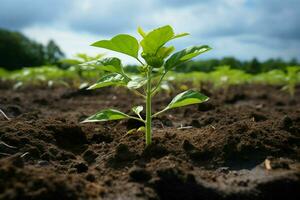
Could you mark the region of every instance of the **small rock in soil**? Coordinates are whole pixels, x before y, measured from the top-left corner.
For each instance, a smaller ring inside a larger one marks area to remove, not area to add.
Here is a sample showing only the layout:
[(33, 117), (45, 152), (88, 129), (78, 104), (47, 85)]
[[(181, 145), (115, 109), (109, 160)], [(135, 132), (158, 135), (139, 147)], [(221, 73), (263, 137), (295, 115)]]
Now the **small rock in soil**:
[(95, 182), (96, 180), (96, 176), (93, 174), (90, 173), (86, 175), (86, 180), (91, 182)]
[(136, 167), (131, 168), (129, 171), (130, 180), (138, 182), (143, 182), (148, 181), (151, 177), (150, 171), (149, 173), (145, 168), (138, 167), (134, 166)]
[(167, 149), (163, 145), (159, 144), (158, 144), (153, 143), (151, 144), (145, 148), (142, 154), (142, 157), (149, 158), (159, 158), (164, 156), (168, 154), (169, 153)]
[(95, 161), (98, 156), (98, 154), (91, 150), (86, 150), (83, 154), (83, 158), (86, 162), (90, 164), (94, 162), (95, 162)]
[(211, 104), (213, 103), (207, 102), (205, 102), (198, 105), (198, 111), (203, 111), (201, 112), (209, 111), (215, 109), (215, 105)]
[(88, 167), (85, 163), (81, 162), (82, 163), (78, 163), (74, 165), (74, 168), (76, 168), (78, 173), (83, 173), (88, 171)]

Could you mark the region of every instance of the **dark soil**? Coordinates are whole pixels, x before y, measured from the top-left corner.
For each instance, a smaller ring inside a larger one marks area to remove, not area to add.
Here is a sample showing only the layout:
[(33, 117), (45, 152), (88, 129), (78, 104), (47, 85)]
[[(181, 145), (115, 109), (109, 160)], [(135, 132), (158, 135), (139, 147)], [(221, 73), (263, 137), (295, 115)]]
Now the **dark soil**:
[[(125, 90), (108, 88), (91, 92), (85, 92), (61, 87), (57, 88), (29, 87), (17, 90), (11, 90), (9, 84), (0, 83), (0, 108), (11, 118), (10, 122), (0, 115), (0, 200), (19, 199), (57, 199), (160, 199), (164, 200), (225, 199), (300, 199), (300, 87), (296, 91), (296, 95), (293, 100), (277, 86), (234, 86), (225, 92), (221, 90), (212, 92), (206, 88), (201, 90), (212, 98), (206, 103), (172, 110), (153, 120), (153, 144), (145, 149), (143, 133), (125, 134), (129, 129), (139, 127), (139, 123), (133, 120), (102, 123), (80, 124), (83, 119), (101, 109), (110, 107), (129, 113), (131, 105), (141, 105), (143, 99), (136, 98)], [(154, 110), (161, 110), (178, 91), (170, 96), (164, 94), (153, 101)]]

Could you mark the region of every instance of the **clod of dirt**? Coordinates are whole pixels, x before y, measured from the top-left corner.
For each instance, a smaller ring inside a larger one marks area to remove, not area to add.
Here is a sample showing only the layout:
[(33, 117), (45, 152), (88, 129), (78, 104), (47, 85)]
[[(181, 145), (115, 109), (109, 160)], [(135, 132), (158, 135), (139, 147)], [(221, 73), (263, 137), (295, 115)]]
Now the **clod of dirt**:
[(169, 152), (166, 148), (166, 147), (158, 143), (157, 145), (153, 140), (153, 143), (147, 146), (144, 150), (142, 154), (142, 157), (149, 159), (152, 158), (160, 158), (168, 154)]
[(56, 140), (57, 145), (62, 148), (74, 150), (76, 151), (80, 147), (85, 144), (87, 144), (87, 138), (85, 134), (79, 126), (71, 124), (55, 124), (57, 125), (47, 127), (49, 131), (50, 130), (53, 131), (54, 136)]
[(85, 161), (90, 164), (95, 162), (95, 161), (98, 156), (98, 154), (91, 150), (86, 150), (83, 154), (83, 156), (82, 156)]
[(226, 97), (225, 102), (226, 103), (233, 104), (239, 101), (246, 99), (246, 95), (241, 93), (234, 93), (230, 94), (230, 95)]
[(79, 173), (83, 173), (88, 171), (88, 167), (85, 163), (81, 162), (76, 164), (72, 167), (76, 168), (77, 172)]
[(184, 140), (182, 144), (182, 148), (186, 151), (187, 154), (192, 160), (197, 161), (204, 161), (210, 158), (211, 158), (211, 154), (209, 152), (203, 151), (202, 151), (198, 149), (187, 140)]
[(129, 172), (130, 180), (132, 181), (139, 182), (143, 182), (148, 181), (151, 177), (150, 171), (149, 173), (145, 168), (143, 168), (135, 166), (133, 167), (129, 170)]
[(95, 182), (96, 180), (96, 176), (93, 174), (90, 173), (86, 175), (86, 180), (91, 182)]
[(209, 111), (215, 109), (215, 105), (210, 102), (205, 102), (198, 105), (198, 111), (203, 111), (201, 112)]
[(63, 150), (59, 152), (55, 157), (57, 160), (61, 160), (64, 161), (72, 159), (76, 159), (76, 157), (73, 153), (66, 151)]
[(293, 124), (293, 122), (291, 118), (289, 116), (285, 115), (280, 121), (279, 123), (279, 127), (284, 130), (287, 130), (288, 131)]
[(6, 111), (5, 113), (9, 116), (16, 117), (22, 114), (23, 112), (23, 110), (20, 106), (16, 105), (8, 105), (5, 110)]
[(252, 112), (250, 115), (250, 117), (254, 119), (255, 122), (259, 122), (267, 120), (267, 118), (264, 114), (257, 112)]
[(116, 148), (114, 155), (108, 160), (108, 164), (115, 168), (121, 167), (125, 165), (125, 164), (134, 160), (138, 157), (137, 156), (134, 152), (130, 151), (127, 145), (120, 143)]
[(180, 169), (176, 168), (164, 168), (157, 170), (158, 178), (150, 180), (150, 184), (152, 188), (153, 187), (158, 194), (161, 200), (168, 200), (170, 199), (175, 200), (179, 200), (186, 199), (184, 200), (207, 199), (220, 199), (218, 192), (211, 188), (210, 188), (204, 184), (197, 183), (194, 176), (191, 174), (184, 174)]
[(103, 133), (94, 133), (89, 141), (92, 143), (103, 143), (101, 142), (109, 143), (113, 141), (113, 137), (111, 135)]

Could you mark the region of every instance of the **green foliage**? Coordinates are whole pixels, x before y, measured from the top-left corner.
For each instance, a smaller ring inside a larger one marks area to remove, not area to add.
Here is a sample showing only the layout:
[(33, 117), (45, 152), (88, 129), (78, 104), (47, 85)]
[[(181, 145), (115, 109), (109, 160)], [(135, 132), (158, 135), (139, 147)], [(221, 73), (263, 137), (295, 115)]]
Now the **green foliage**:
[(241, 70), (247, 73), (254, 74), (265, 73), (276, 69), (279, 70), (284, 70), (289, 66), (299, 66), (300, 64), (296, 59), (293, 59), (289, 61), (285, 61), (281, 59), (269, 59), (265, 61), (261, 61), (256, 58), (251, 59), (253, 60), (245, 61), (241, 61), (235, 58), (231, 57), (225, 57), (221, 59), (215, 59), (199, 60), (187, 62), (182, 64), (177, 67), (175, 67), (175, 71), (180, 72), (192, 72), (196, 71), (203, 72), (211, 72), (215, 70), (219, 66), (230, 66), (232, 70), (233, 69), (236, 69)]
[(165, 71), (168, 71), (181, 64), (207, 51), (211, 50), (211, 48), (209, 46), (205, 45), (201, 46), (196, 46), (185, 49), (178, 52), (172, 55), (166, 62), (165, 67), (164, 65)]
[(117, 110), (111, 109), (107, 109), (100, 111), (86, 119), (81, 123), (92, 122), (101, 122), (106, 121), (117, 120), (129, 118), (129, 116), (124, 113), (121, 112)]
[(108, 86), (119, 86), (124, 85), (124, 87), (127, 83), (124, 76), (121, 75), (117, 73), (113, 73), (111, 74), (105, 75), (101, 78), (94, 84), (92, 85), (88, 88), (89, 90), (94, 89), (96, 89)]
[[(138, 106), (131, 109), (138, 117), (128, 115), (116, 110), (110, 109), (99, 112), (83, 121), (84, 122), (106, 121), (111, 120), (130, 118), (138, 120), (145, 124), (145, 131), (146, 145), (151, 144), (152, 138), (152, 131), (151, 124), (152, 118), (170, 109), (203, 102), (209, 98), (196, 91), (189, 90), (176, 96), (166, 108), (152, 115), (151, 101), (153, 97), (161, 87), (166, 74), (176, 66), (190, 60), (198, 55), (211, 49), (211, 48), (205, 45), (192, 47), (178, 52), (172, 55), (170, 54), (176, 49), (172, 46), (165, 46), (168, 41), (188, 35), (187, 33), (175, 34), (172, 27), (167, 25), (153, 30), (147, 33), (139, 26), (138, 31), (142, 37), (142, 40), (138, 43), (137, 39), (127, 34), (121, 34), (114, 37), (110, 40), (102, 40), (92, 44), (92, 46), (103, 48), (126, 54), (136, 59), (139, 63), (137, 76), (131, 77), (124, 72), (120, 61), (114, 58), (100, 62), (105, 70), (113, 73), (104, 76), (94, 84), (87, 89), (95, 89), (107, 86), (124, 86), (138, 95), (144, 98), (146, 106), (146, 117), (144, 120), (139, 113), (143, 110), (143, 106)], [(142, 47), (141, 57), (144, 59), (145, 63), (140, 60), (138, 55), (139, 51), (139, 45)], [(156, 87), (152, 87), (157, 77)], [(85, 65), (89, 65), (91, 63), (86, 63)]]
[(137, 40), (133, 37), (129, 35), (125, 34), (121, 34), (114, 37), (110, 40), (101, 40), (96, 42), (91, 45), (93, 46), (103, 48), (121, 53), (126, 54), (135, 58), (137, 58), (138, 57), (139, 45)]
[(184, 106), (194, 104), (201, 103), (207, 101), (209, 98), (206, 96), (198, 92), (192, 90), (188, 90), (188, 91), (183, 92), (174, 97), (172, 101), (170, 103), (165, 109), (167, 110), (170, 109)]
[(292, 98), (294, 98), (295, 92), (295, 87), (298, 80), (299, 78), (300, 80), (300, 68), (296, 66), (291, 66), (286, 68), (287, 72), (286, 80), (286, 84), (283, 88), (284, 90), (288, 90), (289, 93)]

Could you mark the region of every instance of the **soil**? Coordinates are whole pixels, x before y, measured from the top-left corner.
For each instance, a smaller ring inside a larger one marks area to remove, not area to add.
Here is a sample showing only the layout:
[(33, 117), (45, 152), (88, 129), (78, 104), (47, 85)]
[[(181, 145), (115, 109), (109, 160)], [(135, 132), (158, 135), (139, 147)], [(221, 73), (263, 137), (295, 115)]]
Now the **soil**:
[[(130, 105), (141, 105), (143, 101), (122, 88), (107, 88), (95, 91), (87, 91), (61, 87), (51, 88), (33, 86), (12, 91), (10, 84), (2, 82), (0, 88), (0, 108), (11, 118), (10, 122), (0, 115), (0, 200), (55, 199), (159, 199), (163, 200), (226, 199), (300, 199), (300, 87), (297, 88), (295, 98), (291, 98), (277, 86), (252, 85), (234, 86), (225, 91), (219, 90), (211, 91), (207, 86), (202, 86), (201, 91), (209, 96), (210, 100), (206, 103), (172, 110), (153, 120), (153, 144), (145, 148), (143, 133), (137, 132), (126, 134), (128, 130), (141, 126), (139, 122), (132, 120), (115, 121), (111, 122), (83, 124), (79, 123), (88, 116), (104, 108), (115, 108), (130, 114)], [(153, 110), (161, 110), (180, 90), (156, 97), (153, 102)]]

